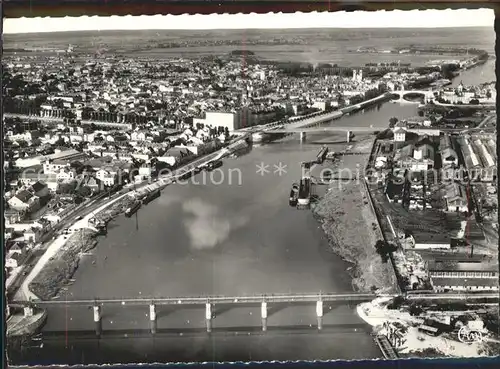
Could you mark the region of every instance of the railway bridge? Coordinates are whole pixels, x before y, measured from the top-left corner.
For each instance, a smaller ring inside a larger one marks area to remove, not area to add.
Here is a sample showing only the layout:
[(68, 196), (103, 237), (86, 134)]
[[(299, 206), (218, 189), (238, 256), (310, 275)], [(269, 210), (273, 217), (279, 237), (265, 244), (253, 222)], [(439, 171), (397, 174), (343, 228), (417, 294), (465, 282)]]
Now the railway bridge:
[(263, 331), (267, 331), (268, 305), (284, 303), (292, 304), (315, 304), (316, 308), (317, 324), (318, 329), (322, 330), (323, 302), (334, 302), (359, 304), (358, 303), (371, 301), (378, 296), (370, 293), (350, 293), (344, 294), (322, 293), (311, 293), (309, 294), (283, 294), (240, 296), (209, 296), (187, 297), (129, 298), (114, 298), (81, 300), (49, 301), (42, 300), (30, 301), (14, 301), (8, 303), (8, 309), (15, 308), (22, 308), (25, 316), (31, 316), (36, 308), (41, 309), (53, 307), (63, 307), (67, 310), (73, 307), (88, 307), (93, 309), (93, 319), (97, 336), (101, 334), (102, 328), (102, 311), (113, 305), (130, 306), (140, 306), (149, 307), (149, 316), (151, 333), (157, 333), (157, 306), (163, 306), (167, 305), (181, 307), (197, 305), (205, 307), (206, 332), (211, 332), (214, 315), (214, 307), (218, 305), (229, 305), (260, 306), (262, 326)]

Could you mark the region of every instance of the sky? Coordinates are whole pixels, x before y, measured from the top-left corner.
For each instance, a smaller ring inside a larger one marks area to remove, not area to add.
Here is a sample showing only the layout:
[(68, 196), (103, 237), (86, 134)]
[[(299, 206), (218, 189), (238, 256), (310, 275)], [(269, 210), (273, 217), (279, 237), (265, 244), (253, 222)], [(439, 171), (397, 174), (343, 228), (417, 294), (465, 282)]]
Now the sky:
[(176, 15), (134, 16), (88, 17), (40, 18), (26, 18), (4, 19), (4, 33), (8, 34), (19, 33), (30, 33), (90, 30), (126, 30), (165, 29), (227, 29), (318, 28), (384, 28), (388, 27), (403, 28), (475, 27), (482, 26), (489, 26), (493, 27), (494, 13), (493, 9), (479, 9), (475, 10), (462, 9), (458, 10), (437, 10), (387, 11), (367, 12), (358, 11), (349, 13), (343, 12), (302, 13), (286, 14), (279, 13), (257, 14), (250, 14)]

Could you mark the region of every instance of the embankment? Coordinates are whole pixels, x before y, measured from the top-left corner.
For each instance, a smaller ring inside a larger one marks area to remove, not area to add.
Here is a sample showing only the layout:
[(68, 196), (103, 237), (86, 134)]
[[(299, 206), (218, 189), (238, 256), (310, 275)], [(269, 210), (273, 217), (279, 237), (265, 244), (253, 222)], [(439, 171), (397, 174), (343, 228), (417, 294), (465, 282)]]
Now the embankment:
[(50, 299), (57, 295), (61, 287), (68, 283), (71, 278), (78, 267), (80, 257), (80, 253), (88, 252), (96, 246), (97, 242), (95, 238), (96, 233), (89, 229), (81, 229), (72, 234), (61, 248), (57, 254), (50, 259), (37, 276), (35, 281), (31, 282), (29, 286), (30, 290), (41, 299), (46, 300)]
[(13, 315), (7, 322), (7, 329), (6, 334), (9, 339), (15, 338), (24, 338), (25, 336), (33, 334), (39, 330), (44, 324), (47, 318), (47, 311), (42, 310), (40, 311), (35, 311), (32, 316), (26, 317), (20, 314)]
[[(393, 280), (387, 264), (383, 262), (375, 247), (376, 242), (383, 239), (375, 215), (371, 212), (368, 195), (365, 190), (363, 179), (347, 181), (338, 181), (331, 184), (329, 190), (314, 208), (313, 212), (320, 221), (325, 232), (331, 243), (334, 252), (354, 265), (350, 272), (353, 278), (353, 286), (355, 290), (368, 292), (375, 290), (386, 291), (391, 288)], [(370, 154), (360, 155), (345, 156), (333, 165), (340, 169), (349, 169), (351, 173), (355, 173), (357, 165), (363, 169)], [(373, 143), (373, 139), (369, 139), (353, 144), (352, 152), (369, 152)]]
[[(133, 201), (135, 200), (135, 196), (132, 191), (129, 196), (125, 196), (108, 207), (104, 209), (98, 213), (94, 216), (95, 221), (100, 222), (106, 224), (120, 214), (124, 212), (128, 207), (132, 205)], [(144, 189), (141, 193), (146, 191)]]
[[(78, 230), (71, 234), (58, 251), (44, 266), (34, 281), (30, 283), (29, 288), (33, 293), (41, 299), (46, 300), (51, 299), (57, 295), (62, 287), (68, 283), (78, 268), (81, 253), (89, 252), (97, 245), (96, 232), (88, 228), (84, 228)], [(124, 197), (98, 213), (93, 217), (99, 222), (106, 223), (124, 211), (134, 200), (134, 196), (124, 196)]]
[[(80, 255), (80, 253), (87, 252), (96, 246), (97, 242), (95, 238), (96, 233), (88, 229), (79, 229), (66, 240), (60, 239), (61, 245), (54, 250), (54, 254), (41, 269), (39, 273), (32, 282), (28, 284), (28, 289), (39, 298), (46, 300), (55, 297), (63, 286), (68, 283), (78, 267)], [(164, 183), (158, 182), (145, 187), (141, 188), (126, 195), (107, 206), (103, 207), (92, 215), (87, 216), (78, 222), (83, 223), (83, 227), (100, 224), (106, 224), (118, 215), (124, 212), (132, 203), (136, 198), (141, 197), (153, 188), (161, 188), (167, 185)], [(81, 224), (76, 227), (81, 227)]]

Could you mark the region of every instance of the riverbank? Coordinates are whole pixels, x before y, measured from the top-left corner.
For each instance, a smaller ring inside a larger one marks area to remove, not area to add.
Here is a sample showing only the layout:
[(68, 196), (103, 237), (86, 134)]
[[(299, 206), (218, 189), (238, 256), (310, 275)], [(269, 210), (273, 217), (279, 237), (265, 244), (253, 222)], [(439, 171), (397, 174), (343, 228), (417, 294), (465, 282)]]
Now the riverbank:
[[(347, 261), (353, 264), (350, 273), (353, 279), (352, 283), (355, 290), (362, 292), (378, 291), (385, 292), (392, 289), (392, 279), (387, 264), (383, 262), (380, 256), (376, 251), (375, 245), (381, 238), (377, 220), (370, 210), (368, 194), (365, 193), (361, 177), (350, 181), (340, 181), (332, 183), (329, 189), (325, 195), (314, 208), (313, 212), (320, 222), (324, 231), (328, 238), (334, 252)], [(344, 170), (349, 169), (351, 173), (356, 173), (357, 166), (364, 169), (374, 138), (368, 138), (354, 144), (350, 153), (368, 153), (364, 155), (345, 155), (334, 164), (335, 169)]]
[(32, 334), (37, 331), (42, 327), (45, 322), (47, 318), (47, 312), (43, 310), (41, 311), (35, 311), (33, 315), (29, 316), (25, 316), (21, 314), (17, 314), (11, 315), (9, 319), (6, 322), (7, 327), (6, 334), (8, 338), (17, 337), (23, 337)]
[[(70, 247), (69, 251), (65, 247), (68, 235), (61, 235), (51, 243), (44, 254), (38, 261), (35, 267), (25, 279), (16, 295), (18, 300), (33, 299), (46, 299), (53, 298), (57, 293), (71, 277), (77, 269), (80, 256), (78, 252), (70, 251), (78, 248), (78, 246)], [(132, 203), (135, 199), (140, 198), (151, 190), (164, 188), (170, 184), (171, 180), (167, 178), (163, 178), (153, 183), (141, 183), (137, 184), (137, 189), (127, 193), (121, 195), (105, 203), (97, 209), (93, 211), (69, 227), (70, 232), (81, 232), (98, 223), (102, 224), (106, 224), (125, 211)], [(178, 169), (177, 172), (185, 172), (185, 168), (192, 171), (195, 166), (207, 160), (213, 160), (223, 156), (235, 149), (241, 148), (241, 140), (236, 140), (227, 147), (195, 159), (190, 163), (183, 167)], [(59, 257), (60, 249), (69, 263), (67, 268), (61, 268), (56, 264), (52, 263), (56, 257)], [(82, 250), (91, 249), (95, 247), (96, 240), (91, 241), (84, 239), (79, 247)], [(37, 282), (33, 282), (43, 270), (49, 281)], [(43, 296), (33, 292), (32, 287), (38, 290)]]
[(44, 266), (34, 281), (29, 284), (29, 289), (42, 300), (48, 300), (55, 297), (63, 286), (69, 283), (79, 264), (81, 255), (91, 250), (97, 245), (96, 232), (90, 229), (80, 229), (71, 235), (62, 246), (57, 254), (52, 257)]
[[(30, 290), (31, 282), (35, 280), (48, 263), (59, 254), (59, 252), (67, 242), (68, 236), (63, 234), (58, 236), (49, 244), (46, 250), (37, 262), (34, 267), (24, 280), (21, 285), (15, 296), (15, 300), (27, 300), (29, 299), (36, 300), (40, 298)], [(70, 233), (76, 231), (89, 228), (89, 220), (101, 211), (126, 197), (128, 194), (121, 195), (101, 206), (88, 214), (82, 219), (73, 224), (69, 229)]]
[(63, 236), (61, 244), (58, 250), (43, 266), (39, 273), (36, 277), (36, 281), (29, 283), (29, 290), (42, 300), (47, 300), (52, 299), (57, 296), (61, 289), (70, 282), (79, 265), (82, 254), (89, 252), (97, 246), (98, 241), (95, 237), (99, 234), (93, 229), (89, 228), (91, 219), (95, 219), (96, 223), (106, 224), (125, 211), (132, 203), (136, 197), (133, 192), (120, 197), (107, 206), (91, 214), (78, 222), (70, 228), (74, 231), (70, 236)]

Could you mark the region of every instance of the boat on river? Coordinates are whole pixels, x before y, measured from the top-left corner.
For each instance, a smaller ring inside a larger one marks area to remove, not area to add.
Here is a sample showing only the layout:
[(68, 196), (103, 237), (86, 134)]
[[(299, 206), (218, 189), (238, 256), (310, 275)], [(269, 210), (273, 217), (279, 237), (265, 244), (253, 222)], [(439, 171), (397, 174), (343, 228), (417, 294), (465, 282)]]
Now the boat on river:
[(140, 208), (142, 203), (139, 201), (135, 201), (125, 212), (125, 216), (128, 217), (130, 217), (137, 212), (139, 208)]

